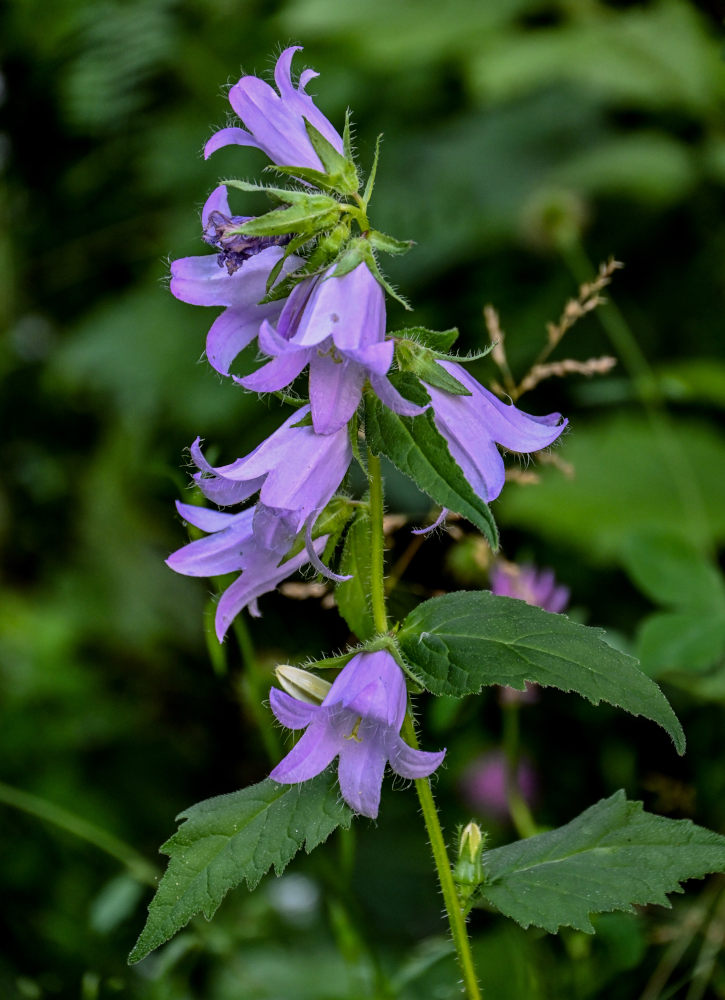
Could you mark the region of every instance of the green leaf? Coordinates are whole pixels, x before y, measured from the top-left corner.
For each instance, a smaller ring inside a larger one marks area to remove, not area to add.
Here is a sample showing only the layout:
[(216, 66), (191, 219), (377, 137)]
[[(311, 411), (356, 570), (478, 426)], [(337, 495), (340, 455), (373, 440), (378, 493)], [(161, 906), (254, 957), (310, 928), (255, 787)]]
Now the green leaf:
[(376, 634), (370, 599), (370, 522), (368, 507), (359, 507), (346, 535), (339, 570), (340, 574), (353, 574), (351, 579), (337, 585), (335, 592), (335, 597), (338, 609), (353, 633), (362, 641), (370, 638)]
[(345, 112), (345, 119), (343, 133), (343, 152), (348, 161), (354, 162), (352, 139), (351, 108), (348, 107)]
[[(401, 472), (413, 480), (423, 492), (438, 504), (464, 516), (481, 531), (494, 550), (498, 547), (498, 532), (488, 505), (475, 493), (451, 455), (445, 440), (436, 428), (431, 408), (417, 417), (403, 417), (390, 410), (371, 392), (366, 397), (366, 434), (368, 445), (374, 453), (386, 455)], [(412, 376), (403, 373), (394, 381), (406, 397), (419, 404), (427, 402), (427, 395)]]
[(455, 395), (472, 395), (471, 391), (467, 388), (446, 369), (436, 363), (437, 353), (411, 340), (401, 340), (396, 343), (395, 356), (399, 368), (404, 371), (411, 371), (426, 383)]
[(486, 592), (461, 591), (423, 602), (407, 616), (398, 635), (399, 645), (421, 683), (434, 694), (460, 696), (479, 692), (484, 685), (507, 685), (523, 691), (526, 681), (576, 692), (596, 704), (603, 701), (658, 723), (669, 733), (679, 754), (684, 753), (685, 739), (680, 723), (658, 686), (640, 669), (636, 660), (605, 643), (603, 630), (576, 624), (561, 614), (552, 614), (520, 601)]
[(418, 326), (414, 326), (388, 333), (388, 337), (404, 340), (410, 340), (429, 348), (434, 352), (447, 353), (452, 347), (459, 335), (458, 329), (454, 327), (444, 331), (436, 331)]
[(624, 564), (636, 585), (653, 601), (676, 607), (717, 608), (725, 611), (725, 590), (720, 572), (689, 540), (675, 533), (660, 529), (652, 529), (639, 532), (631, 538), (623, 553)]
[(372, 248), (367, 238), (361, 237), (350, 242), (340, 259), (333, 275), (340, 277), (354, 270), (361, 262), (365, 262), (371, 272), (383, 289), (408, 310), (412, 309), (410, 303), (391, 286), (380, 270)]
[(148, 920), (129, 958), (129, 963), (136, 963), (177, 933), (194, 915), (201, 913), (210, 920), (227, 892), (245, 881), (250, 890), (254, 889), (264, 874), (273, 868), (278, 876), (303, 845), (308, 853), (324, 841), (340, 825), (349, 826), (352, 814), (340, 801), (334, 773), (328, 771), (309, 781), (295, 785), (281, 785), (269, 779), (237, 792), (205, 800), (184, 811), (178, 818), (185, 821), (161, 850), (170, 856), (168, 868), (149, 907)]
[(723, 663), (725, 656), (725, 611), (708, 614), (698, 609), (688, 609), (683, 611), (656, 613), (647, 618), (639, 630), (637, 651), (642, 663), (642, 667), (650, 676), (657, 677), (668, 672), (675, 671), (694, 673), (701, 672)]
[(282, 235), (293, 232), (298, 232), (310, 235), (331, 228), (339, 219), (339, 204), (325, 195), (306, 195), (304, 200), (298, 200), (287, 208), (275, 209), (240, 225), (236, 231), (245, 235), (258, 236)]
[(373, 161), (364, 192), (363, 197), (363, 204), (367, 207), (373, 192), (374, 188), (378, 165), (382, 138), (382, 133), (377, 136)]
[(536, 925), (554, 934), (560, 926), (569, 926), (587, 933), (595, 932), (590, 920), (592, 914), (622, 910), (632, 912), (634, 905), (657, 904), (670, 907), (666, 894), (681, 891), (681, 881), (725, 870), (725, 837), (684, 820), (672, 820), (644, 812), (640, 802), (628, 802), (622, 790), (593, 806), (561, 828), (484, 853), (484, 863), (488, 880), (480, 892), (484, 900), (525, 927)]
[(270, 165), (264, 169), (303, 180), (318, 188), (344, 194), (349, 193), (349, 184), (338, 174), (329, 174), (310, 168), (282, 165)]

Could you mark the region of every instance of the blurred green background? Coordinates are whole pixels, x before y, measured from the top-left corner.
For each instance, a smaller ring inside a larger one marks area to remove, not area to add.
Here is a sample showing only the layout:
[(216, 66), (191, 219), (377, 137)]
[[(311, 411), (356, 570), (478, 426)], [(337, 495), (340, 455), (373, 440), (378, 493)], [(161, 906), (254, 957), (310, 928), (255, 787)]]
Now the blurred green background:
[[(1, 11), (0, 363), (2, 423), (0, 498), (0, 882), (0, 998), (327, 1000), (379, 996), (375, 968), (401, 970), (392, 995), (428, 999), (456, 996), (456, 975), (441, 943), (440, 907), (412, 794), (387, 789), (379, 824), (359, 823), (355, 860), (335, 842), (250, 896), (239, 889), (211, 926), (201, 922), (135, 970), (124, 966), (150, 893), (142, 881), (177, 813), (192, 802), (261, 779), (268, 768), (236, 642), (211, 662), (203, 616), (210, 585), (175, 576), (162, 561), (185, 537), (172, 505), (187, 483), (184, 450), (199, 433), (228, 461), (250, 449), (282, 419), (279, 408), (221, 382), (201, 358), (213, 312), (177, 303), (167, 291), (168, 259), (203, 252), (197, 211), (220, 176), (255, 177), (266, 161), (257, 151), (230, 148), (203, 162), (202, 143), (226, 118), (225, 86), (244, 72), (268, 73), (283, 44), (304, 44), (296, 64), (321, 71), (310, 89), (333, 122), (352, 107), (360, 162), (368, 167), (379, 131), (385, 135), (372, 216), (378, 227), (419, 245), (387, 270), (417, 307), (410, 322), (461, 329), (464, 349), (482, 344), (484, 303), (498, 307), (514, 372), (523, 375), (577, 283), (610, 254), (623, 261), (608, 306), (569, 333), (555, 358), (615, 353), (620, 363), (610, 377), (547, 382), (524, 399), (524, 410), (566, 412), (572, 429), (555, 454), (575, 467), (574, 479), (544, 468), (538, 487), (511, 483), (495, 506), (506, 556), (552, 566), (571, 589), (575, 617), (605, 627), (662, 682), (684, 721), (691, 748), (683, 762), (651, 725), (553, 692), (522, 712), (523, 746), (539, 775), (538, 821), (557, 825), (620, 785), (655, 809), (725, 831), (723, 744), (725, 602), (716, 556), (725, 536), (725, 443), (717, 425), (725, 403), (725, 73), (722, 4), (661, 0), (636, 4), (590, 0), (134, 0), (10, 0)], [(724, 997), (725, 975), (715, 946), (702, 957), (712, 914), (723, 920), (716, 882), (668, 911), (602, 918), (599, 936), (526, 934), (479, 913), (472, 923), (489, 997)], [(448, 833), (472, 815), (458, 782), (465, 762), (500, 743), (501, 714), (495, 694), (458, 706), (422, 706), (429, 746), (449, 744), (449, 762), (437, 785)], [(333, 609), (270, 595), (249, 630), (263, 685), (277, 656), (295, 661), (341, 646), (348, 634)], [(405, 577), (425, 588), (487, 583), (467, 549), (444, 537), (426, 543)], [(108, 832), (112, 855), (69, 831), (74, 816)], [(424, 510), (404, 482), (393, 481), (391, 504)], [(497, 842), (514, 836), (508, 825), (480, 814)], [(391, 329), (405, 319), (391, 308)]]

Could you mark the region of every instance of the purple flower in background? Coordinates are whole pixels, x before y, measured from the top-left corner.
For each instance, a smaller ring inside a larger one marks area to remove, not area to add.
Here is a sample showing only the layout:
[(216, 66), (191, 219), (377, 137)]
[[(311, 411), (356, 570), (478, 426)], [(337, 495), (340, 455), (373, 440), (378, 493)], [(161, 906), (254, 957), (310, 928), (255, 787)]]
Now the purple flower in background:
[[(503, 751), (495, 750), (479, 755), (467, 766), (460, 779), (461, 790), (468, 806), (480, 815), (489, 816), (499, 821), (503, 821), (509, 818), (508, 798), (506, 789), (507, 773), (507, 764)], [(525, 801), (530, 805), (535, 804), (538, 788), (536, 772), (529, 762), (524, 759), (519, 761), (516, 778), (518, 790)]]
[[(218, 505), (227, 506), (244, 501), (260, 490), (259, 501), (254, 508), (253, 529), (258, 543), (281, 555), (288, 550), (298, 532), (324, 508), (340, 485), (352, 459), (352, 451), (346, 427), (328, 435), (317, 435), (311, 426), (295, 426), (309, 414), (309, 405), (296, 411), (274, 432), (248, 455), (228, 465), (214, 468), (204, 458), (197, 438), (190, 452), (199, 470), (194, 477), (203, 494)], [(310, 552), (311, 561), (315, 562), (315, 556)]]
[[(218, 372), (227, 375), (234, 359), (257, 335), (261, 323), (266, 320), (275, 321), (281, 314), (283, 303), (279, 301), (262, 305), (258, 304), (265, 295), (268, 276), (285, 251), (267, 238), (249, 238), (227, 232), (244, 218), (231, 216), (225, 185), (214, 190), (207, 200), (202, 211), (202, 227), (205, 241), (217, 247), (220, 254), (181, 258), (172, 263), (170, 290), (177, 299), (195, 305), (227, 307), (210, 327), (206, 343), (206, 351), (209, 361)], [(280, 278), (302, 264), (300, 259), (291, 255), (284, 263)]]
[(393, 360), (394, 342), (385, 340), (386, 317), (383, 291), (365, 264), (361, 262), (355, 269), (340, 277), (334, 277), (331, 269), (321, 278), (310, 278), (295, 287), (285, 304), (276, 329), (266, 320), (259, 331), (259, 347), (273, 359), (251, 375), (238, 380), (247, 388), (259, 392), (277, 391), (288, 385), (310, 363), (309, 394), (313, 424), (317, 434), (330, 434), (344, 426), (352, 416), (360, 402), (365, 379), (369, 379), (374, 390), (384, 403), (396, 412), (414, 416), (423, 410), (402, 397), (385, 376)]
[(323, 171), (324, 167), (312, 145), (305, 127), (305, 119), (314, 126), (341, 155), (343, 151), (342, 139), (330, 122), (317, 108), (305, 89), (310, 80), (319, 75), (311, 69), (303, 70), (296, 88), (291, 79), (291, 63), (295, 52), (301, 49), (300, 45), (283, 50), (277, 62), (274, 75), (279, 94), (264, 81), (254, 76), (244, 76), (229, 91), (229, 101), (234, 111), (247, 127), (228, 127), (216, 132), (206, 144), (204, 154), (206, 159), (219, 148), (232, 144), (260, 148), (277, 165), (298, 166)]
[(562, 612), (566, 608), (570, 595), (569, 587), (558, 585), (553, 571), (549, 569), (540, 570), (529, 564), (518, 565), (497, 560), (492, 567), (490, 577), (492, 592), (497, 595), (520, 599), (533, 606), (537, 606), (552, 613)]
[(337, 677), (321, 705), (315, 705), (300, 701), (276, 688), (270, 690), (270, 704), (278, 722), (290, 729), (306, 729), (305, 733), (289, 753), (271, 772), (270, 777), (279, 783), (290, 784), (308, 780), (323, 771), (339, 755), (338, 774), (342, 797), (354, 811), (374, 819), (378, 813), (383, 775), (387, 760), (397, 774), (410, 779), (429, 776), (442, 762), (446, 751), (426, 752), (413, 749), (401, 740), (400, 731), (406, 709), (406, 688), (402, 671), (390, 653), (383, 651), (358, 654), (350, 660)]
[[(280, 564), (278, 555), (261, 545), (255, 536), (253, 526), (256, 509), (252, 507), (236, 515), (177, 502), (177, 510), (187, 522), (208, 533), (207, 537), (193, 541), (173, 553), (166, 561), (170, 568), (181, 574), (198, 577), (216, 576), (241, 570), (241, 575), (227, 587), (218, 602), (215, 619), (217, 637), (221, 643), (233, 619), (245, 607), (249, 607), (250, 615), (259, 616), (257, 601), (262, 594), (272, 590), (281, 582), (309, 561), (309, 553), (303, 549), (300, 553)], [(327, 539), (326, 535), (312, 542), (315, 553), (319, 556)]]
[(439, 364), (472, 393), (468, 396), (456, 395), (426, 384), (430, 396), (437, 428), (445, 438), (452, 455), (475, 492), (487, 502), (497, 499), (503, 487), (505, 476), (504, 464), (496, 443), (513, 452), (526, 453), (535, 452), (553, 443), (561, 434), (568, 423), (558, 412), (539, 417), (528, 415), (511, 404), (505, 404), (481, 385), (458, 363), (438, 360)]

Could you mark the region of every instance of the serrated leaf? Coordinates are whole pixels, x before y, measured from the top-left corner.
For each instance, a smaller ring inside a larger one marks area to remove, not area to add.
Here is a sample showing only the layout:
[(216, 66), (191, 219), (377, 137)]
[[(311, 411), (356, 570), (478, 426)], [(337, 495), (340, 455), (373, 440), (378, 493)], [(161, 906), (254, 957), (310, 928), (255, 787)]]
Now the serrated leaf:
[[(475, 493), (451, 455), (445, 440), (436, 428), (431, 409), (417, 417), (403, 417), (390, 410), (375, 396), (369, 393), (366, 397), (366, 434), (368, 445), (374, 453), (386, 455), (400, 471), (411, 479), (436, 503), (464, 516), (482, 532), (493, 549), (498, 547), (498, 532), (488, 505)], [(412, 377), (398, 378), (395, 382), (413, 402), (425, 403), (427, 395)]]
[(227, 892), (244, 881), (251, 891), (272, 867), (278, 876), (303, 845), (308, 853), (320, 844), (340, 825), (349, 826), (352, 814), (340, 800), (333, 771), (328, 771), (307, 782), (295, 785), (281, 785), (269, 779), (237, 792), (205, 800), (184, 811), (178, 818), (184, 821), (177, 832), (160, 849), (171, 857), (167, 870), (149, 907), (148, 920), (129, 958), (131, 964), (139, 961), (174, 935), (198, 912), (210, 920)]
[(640, 802), (628, 802), (622, 790), (593, 806), (561, 828), (486, 852), (483, 860), (488, 880), (480, 892), (484, 900), (525, 927), (534, 925), (554, 934), (560, 926), (569, 926), (587, 933), (594, 933), (590, 915), (618, 910), (631, 911), (635, 905), (656, 904), (669, 906), (667, 893), (682, 891), (680, 882), (725, 870), (725, 837), (684, 820), (673, 820), (644, 812)]
[(366, 507), (359, 507), (346, 535), (339, 570), (341, 574), (351, 574), (351, 579), (336, 585), (335, 598), (339, 611), (354, 634), (363, 642), (376, 634), (370, 599), (370, 523), (369, 512)]
[(458, 338), (459, 332), (457, 328), (453, 328), (443, 331), (436, 331), (418, 326), (414, 326), (388, 333), (388, 337), (393, 338), (411, 340), (431, 349), (435, 352), (448, 352)]
[(479, 692), (484, 685), (507, 685), (523, 691), (526, 681), (576, 692), (597, 705), (602, 700), (635, 715), (642, 715), (663, 727), (672, 738), (678, 753), (684, 753), (685, 739), (680, 723), (658, 686), (640, 669), (637, 660), (606, 644), (603, 630), (577, 624), (561, 614), (552, 614), (518, 600), (485, 592), (462, 591), (427, 600), (412, 611), (404, 621), (397, 637), (402, 651), (423, 685), (434, 694), (460, 696)]

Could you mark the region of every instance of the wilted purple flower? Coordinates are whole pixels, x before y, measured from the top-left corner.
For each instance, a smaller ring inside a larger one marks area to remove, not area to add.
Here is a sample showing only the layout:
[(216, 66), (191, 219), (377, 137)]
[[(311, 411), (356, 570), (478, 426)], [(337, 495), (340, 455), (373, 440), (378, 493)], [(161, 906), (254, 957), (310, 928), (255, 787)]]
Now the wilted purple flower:
[[(507, 775), (507, 764), (505, 756), (501, 750), (493, 750), (476, 757), (466, 768), (460, 779), (461, 790), (470, 808), (480, 815), (487, 815), (500, 821), (506, 820), (509, 816), (508, 798), (506, 789)], [(517, 788), (524, 800), (530, 805), (534, 804), (538, 789), (537, 775), (531, 764), (523, 758), (518, 765), (516, 777)]]
[(242, 502), (259, 490), (259, 500), (254, 509), (253, 530), (258, 543), (281, 555), (288, 550), (297, 533), (324, 508), (340, 485), (352, 459), (351, 445), (345, 427), (329, 435), (317, 435), (311, 426), (295, 426), (309, 414), (309, 406), (304, 406), (291, 414), (286, 421), (251, 453), (228, 465), (214, 468), (203, 457), (198, 438), (191, 447), (191, 454), (199, 470), (194, 477), (203, 494), (218, 505), (226, 506)]
[(291, 81), (291, 63), (295, 52), (301, 49), (300, 45), (283, 50), (277, 62), (274, 75), (279, 94), (268, 84), (256, 76), (244, 76), (229, 91), (229, 101), (234, 111), (248, 128), (228, 127), (216, 132), (206, 144), (204, 154), (206, 158), (221, 147), (233, 144), (259, 148), (278, 165), (297, 166), (319, 170), (325, 169), (310, 141), (305, 125), (305, 119), (319, 131), (341, 155), (343, 151), (342, 139), (330, 122), (317, 108), (305, 89), (310, 80), (319, 75), (311, 69), (303, 70), (296, 88)]
[(493, 564), (490, 575), (491, 591), (497, 595), (517, 598), (532, 606), (536, 606), (553, 613), (562, 612), (566, 607), (570, 594), (569, 588), (563, 585), (558, 585), (553, 570), (547, 569), (540, 570), (529, 564), (518, 565), (499, 561)]
[(321, 772), (339, 755), (338, 774), (342, 796), (351, 808), (365, 816), (375, 818), (378, 812), (383, 774), (387, 760), (397, 774), (410, 779), (429, 776), (442, 762), (446, 751), (426, 752), (413, 749), (400, 738), (400, 731), (406, 709), (406, 687), (401, 669), (388, 651), (364, 652), (352, 658), (339, 674), (321, 705), (315, 705), (300, 701), (276, 688), (270, 690), (270, 705), (279, 722), (288, 728), (307, 730), (290, 752), (271, 772), (270, 778), (285, 785), (308, 780)]
[[(280, 564), (279, 556), (258, 543), (253, 527), (256, 509), (252, 507), (236, 515), (177, 502), (177, 510), (186, 521), (209, 534), (204, 538), (193, 541), (173, 553), (166, 561), (170, 568), (184, 575), (200, 577), (216, 576), (241, 570), (241, 575), (225, 590), (218, 602), (215, 619), (217, 637), (221, 643), (233, 619), (245, 607), (249, 607), (250, 615), (259, 616), (257, 601), (262, 594), (272, 590), (282, 581), (310, 560), (306, 549)], [(312, 542), (315, 553), (319, 556), (327, 540), (327, 535)]]
[(276, 391), (286, 386), (310, 363), (309, 394), (313, 424), (317, 434), (330, 434), (344, 426), (352, 416), (359, 404), (365, 379), (369, 379), (374, 390), (384, 403), (396, 412), (414, 416), (423, 410), (402, 397), (385, 376), (393, 360), (394, 342), (385, 339), (385, 316), (384, 292), (365, 264), (361, 262), (355, 269), (340, 277), (334, 277), (332, 268), (321, 278), (310, 278), (295, 287), (284, 306), (276, 329), (266, 320), (259, 331), (259, 348), (273, 359), (253, 374), (238, 380), (247, 388), (259, 392)]
[[(282, 311), (282, 301), (258, 305), (266, 293), (266, 284), (271, 271), (284, 252), (280, 246), (271, 244), (267, 238), (250, 238), (227, 234), (243, 218), (231, 216), (225, 185), (214, 190), (207, 200), (202, 211), (203, 239), (219, 249), (219, 254), (181, 258), (172, 263), (170, 291), (181, 301), (197, 305), (227, 307), (213, 323), (207, 336), (206, 351), (209, 361), (218, 372), (227, 375), (234, 359), (257, 335), (263, 320), (275, 321)], [(282, 277), (300, 265), (300, 259), (291, 254), (282, 266)]]
[(513, 452), (526, 453), (535, 452), (549, 445), (560, 436), (569, 422), (558, 413), (537, 417), (525, 413), (511, 404), (505, 404), (481, 385), (458, 363), (438, 360), (439, 364), (472, 393), (468, 396), (451, 394), (441, 389), (427, 385), (432, 404), (436, 426), (446, 440), (452, 455), (475, 492), (487, 502), (497, 499), (503, 487), (505, 476), (504, 464), (496, 443)]

